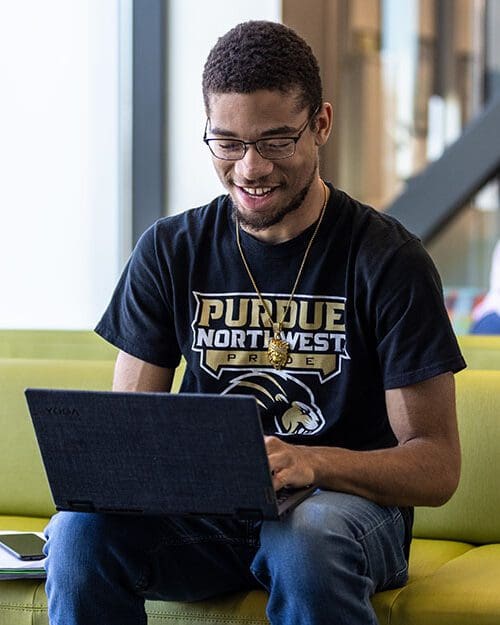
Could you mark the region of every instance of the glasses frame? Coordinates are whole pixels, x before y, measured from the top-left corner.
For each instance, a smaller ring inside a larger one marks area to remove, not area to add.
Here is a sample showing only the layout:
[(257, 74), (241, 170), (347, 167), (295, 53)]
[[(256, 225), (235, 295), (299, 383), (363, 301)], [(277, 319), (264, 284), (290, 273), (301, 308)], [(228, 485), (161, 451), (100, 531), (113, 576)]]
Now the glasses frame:
[[(212, 155), (217, 159), (222, 160), (235, 162), (243, 159), (246, 155), (249, 146), (254, 145), (259, 155), (266, 160), (280, 160), (293, 157), (296, 151), (296, 145), (309, 125), (320, 110), (320, 106), (318, 106), (302, 127), (297, 131), (297, 135), (293, 136), (280, 136), (265, 138), (254, 141), (244, 141), (240, 139), (236, 139), (230, 138), (230, 140), (243, 146), (243, 154), (238, 158), (226, 158), (216, 155), (210, 145), (210, 142), (223, 140), (220, 138), (212, 137), (207, 139), (207, 135), (210, 118), (207, 116), (203, 138), (203, 142), (207, 145)], [(285, 140), (283, 139), (293, 141), (293, 150), (291, 154), (285, 156), (270, 158), (263, 155), (259, 147), (259, 143), (263, 141), (274, 140)]]

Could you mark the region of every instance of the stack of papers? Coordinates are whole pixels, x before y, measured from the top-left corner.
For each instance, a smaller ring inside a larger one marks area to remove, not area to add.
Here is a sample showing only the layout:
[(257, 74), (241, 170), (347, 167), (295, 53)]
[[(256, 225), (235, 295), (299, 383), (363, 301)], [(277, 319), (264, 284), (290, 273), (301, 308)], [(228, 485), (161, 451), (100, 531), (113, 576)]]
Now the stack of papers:
[[(44, 563), (45, 559), (32, 561), (24, 561), (11, 554), (6, 550), (0, 547), (0, 580), (11, 579), (20, 579), (45, 578), (46, 574), (44, 568)], [(0, 533), (18, 533), (14, 531), (1, 531)], [(36, 532), (39, 536), (43, 537), (43, 533)]]

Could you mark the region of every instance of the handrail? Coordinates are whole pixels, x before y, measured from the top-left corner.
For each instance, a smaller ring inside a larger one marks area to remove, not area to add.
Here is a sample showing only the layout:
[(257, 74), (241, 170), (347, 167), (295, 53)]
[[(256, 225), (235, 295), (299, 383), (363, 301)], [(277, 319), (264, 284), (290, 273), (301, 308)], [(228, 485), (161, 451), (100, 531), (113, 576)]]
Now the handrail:
[(485, 108), (465, 129), (461, 136), (447, 148), (441, 157), (427, 166), (422, 172), (407, 181), (406, 188), (387, 209), (387, 213), (395, 217), (426, 243), (442, 230), (447, 224), (464, 206), (473, 195), (500, 170), (500, 97), (496, 96)]

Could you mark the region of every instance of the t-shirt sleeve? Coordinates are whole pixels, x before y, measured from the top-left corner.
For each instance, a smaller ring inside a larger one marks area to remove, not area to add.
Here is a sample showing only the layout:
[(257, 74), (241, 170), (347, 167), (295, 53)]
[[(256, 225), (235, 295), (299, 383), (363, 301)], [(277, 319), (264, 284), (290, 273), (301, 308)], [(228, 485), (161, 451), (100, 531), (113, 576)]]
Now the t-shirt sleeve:
[(375, 304), (375, 329), (378, 355), (385, 389), (402, 387), (422, 381), (448, 371), (456, 372), (467, 366), (462, 356), (444, 304), (440, 277), (431, 259), (418, 240), (412, 239), (401, 246), (380, 271), (373, 297)]
[(170, 301), (170, 283), (167, 263), (159, 257), (156, 239), (156, 226), (151, 226), (141, 237), (123, 271), (107, 309), (95, 329), (96, 333), (120, 349), (142, 360), (162, 367), (175, 368), (180, 362), (180, 351), (176, 337), (173, 311)]

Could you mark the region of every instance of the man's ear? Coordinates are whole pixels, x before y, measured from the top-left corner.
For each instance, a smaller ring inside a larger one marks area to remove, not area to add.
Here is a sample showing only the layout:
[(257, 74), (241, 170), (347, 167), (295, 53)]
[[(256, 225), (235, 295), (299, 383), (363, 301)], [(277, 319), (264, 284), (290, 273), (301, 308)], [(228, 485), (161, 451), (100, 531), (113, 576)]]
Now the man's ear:
[(319, 147), (325, 144), (328, 139), (332, 129), (333, 123), (333, 106), (328, 102), (324, 102), (321, 107), (316, 116), (315, 125), (315, 141), (317, 146)]

